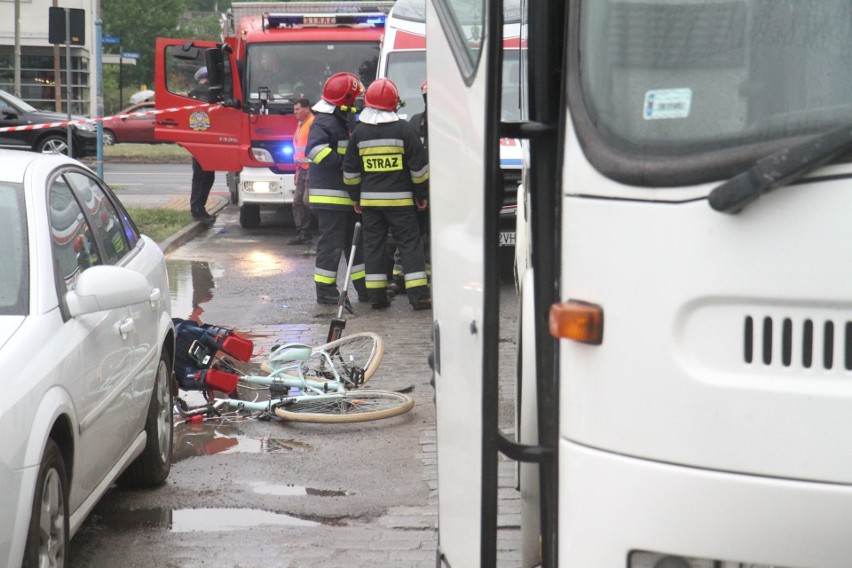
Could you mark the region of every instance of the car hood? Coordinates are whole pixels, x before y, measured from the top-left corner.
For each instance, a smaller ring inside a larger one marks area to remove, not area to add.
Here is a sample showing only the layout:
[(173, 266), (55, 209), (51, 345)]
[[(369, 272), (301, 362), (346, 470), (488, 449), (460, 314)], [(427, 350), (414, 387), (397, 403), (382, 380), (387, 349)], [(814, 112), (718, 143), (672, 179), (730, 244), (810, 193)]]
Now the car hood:
[(25, 316), (0, 316), (0, 350), (21, 326), (25, 319)]
[[(37, 111), (29, 114), (27, 118), (32, 122), (37, 123), (43, 123), (62, 122), (68, 120), (68, 114), (49, 111)], [(71, 120), (87, 120), (86, 116), (78, 115), (71, 115)]]

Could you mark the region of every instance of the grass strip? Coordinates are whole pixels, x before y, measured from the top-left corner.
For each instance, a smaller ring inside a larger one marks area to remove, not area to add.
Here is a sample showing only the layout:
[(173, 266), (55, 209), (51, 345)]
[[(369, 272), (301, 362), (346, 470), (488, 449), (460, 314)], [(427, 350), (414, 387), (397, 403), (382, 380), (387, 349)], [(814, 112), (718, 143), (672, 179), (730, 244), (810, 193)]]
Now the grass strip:
[(190, 212), (164, 208), (127, 208), (128, 212), (141, 232), (159, 243), (173, 235), (193, 221)]

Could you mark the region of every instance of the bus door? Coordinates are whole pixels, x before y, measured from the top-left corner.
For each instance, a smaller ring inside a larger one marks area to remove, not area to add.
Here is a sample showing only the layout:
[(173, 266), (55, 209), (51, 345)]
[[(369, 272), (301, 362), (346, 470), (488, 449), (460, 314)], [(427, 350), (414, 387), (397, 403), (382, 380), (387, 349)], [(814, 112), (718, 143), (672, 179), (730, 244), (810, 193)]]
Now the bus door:
[[(525, 3), (517, 0), (486, 1), (429, 0), (427, 7), (427, 70), (429, 85), (429, 131), (436, 398), (439, 488), (439, 566), (493, 566), (497, 564), (498, 498), (497, 464), (500, 452), (512, 459), (539, 464), (542, 494), (540, 539), (535, 538), (542, 566), (556, 565), (556, 454), (558, 427), (556, 342), (547, 332), (547, 314), (557, 295), (559, 183), (558, 136), (559, 94), (562, 87), (561, 61), (565, 8), (560, 1), (540, 1), (530, 13), (528, 36), (543, 38), (540, 51), (529, 50), (529, 120), (509, 122), (501, 114), (503, 74), (503, 23), (512, 15), (525, 19)], [(542, 434), (524, 445), (498, 431), (498, 345), (500, 338), (499, 222), (503, 193), (488, 190), (503, 183), (500, 167), (500, 138), (529, 139), (530, 157), (527, 192), (530, 196), (529, 221), (532, 241), (548, 243), (544, 253), (532, 255), (534, 305), (529, 308), (534, 315), (536, 347), (534, 355), (537, 431)], [(536, 92), (550, 94), (535, 99)]]
[[(155, 100), (157, 111), (155, 126), (155, 137), (160, 140), (175, 142), (188, 150), (207, 171), (240, 171), (243, 153), (248, 153), (248, 140), (242, 133), (244, 117), (239, 104), (239, 82), (231, 78), (238, 77), (233, 61), (222, 50), (222, 45), (211, 41), (158, 38), (156, 43), (155, 66)], [(208, 71), (207, 78), (203, 78), (204, 70)]]

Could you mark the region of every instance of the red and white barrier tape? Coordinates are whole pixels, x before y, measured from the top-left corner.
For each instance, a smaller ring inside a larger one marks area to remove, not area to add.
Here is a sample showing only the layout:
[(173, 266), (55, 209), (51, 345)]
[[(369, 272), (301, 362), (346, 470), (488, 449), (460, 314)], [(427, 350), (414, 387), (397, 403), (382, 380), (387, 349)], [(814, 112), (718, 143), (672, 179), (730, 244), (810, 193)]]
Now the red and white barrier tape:
[(86, 119), (58, 122), (48, 123), (30, 124), (21, 126), (7, 127), (0, 128), (0, 132), (9, 132), (35, 130), (40, 129), (61, 127), (70, 125), (79, 124), (103, 122), (120, 119), (154, 115), (169, 112), (174, 112), (184, 110), (190, 110), (214, 106), (219, 106), (209, 103), (185, 106), (158, 110), (146, 111), (137, 113), (114, 115), (109, 117)]

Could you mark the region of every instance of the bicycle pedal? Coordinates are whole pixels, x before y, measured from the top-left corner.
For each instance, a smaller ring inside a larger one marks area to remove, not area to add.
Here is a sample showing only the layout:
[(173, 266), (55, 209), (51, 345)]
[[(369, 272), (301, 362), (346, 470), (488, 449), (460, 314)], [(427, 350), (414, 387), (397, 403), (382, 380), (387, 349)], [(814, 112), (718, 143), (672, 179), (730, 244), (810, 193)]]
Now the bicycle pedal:
[(257, 416), (257, 420), (267, 422), (271, 421), (274, 417), (267, 412), (263, 412)]

